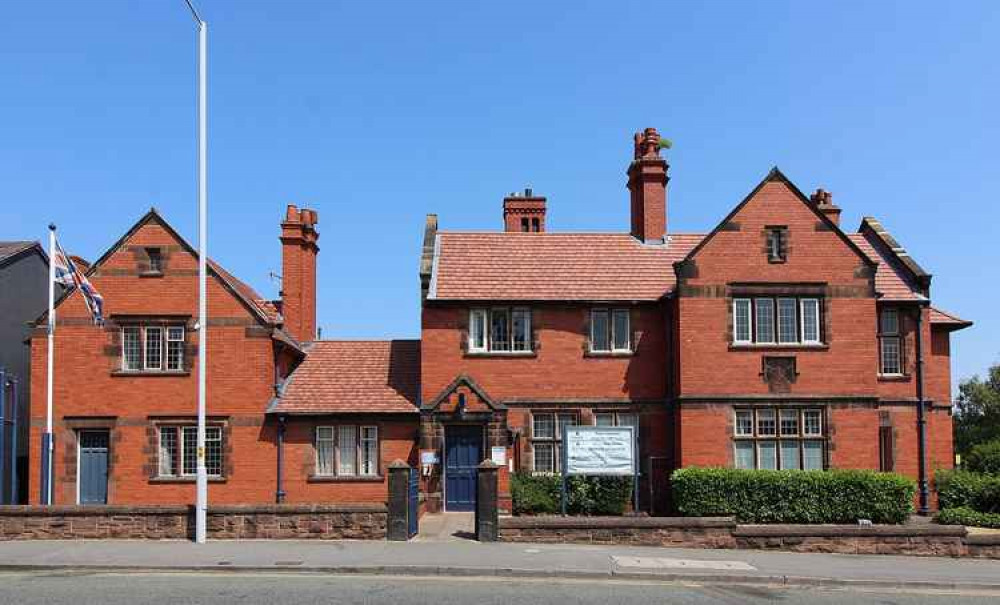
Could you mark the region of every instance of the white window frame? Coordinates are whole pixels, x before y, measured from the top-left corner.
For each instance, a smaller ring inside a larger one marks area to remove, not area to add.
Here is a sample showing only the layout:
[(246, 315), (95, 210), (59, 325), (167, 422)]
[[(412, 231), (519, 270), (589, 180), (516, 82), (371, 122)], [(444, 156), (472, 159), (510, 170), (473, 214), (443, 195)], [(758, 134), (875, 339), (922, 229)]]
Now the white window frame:
[[(609, 315), (611, 340), (610, 344), (612, 352), (617, 353), (626, 353), (631, 352), (631, 314), (629, 309), (621, 308), (616, 309), (612, 309)], [(616, 316), (625, 316), (625, 332), (624, 337), (625, 343), (624, 347), (618, 347), (617, 344), (618, 329), (616, 327)]]
[[(777, 317), (775, 311), (775, 298), (759, 297), (752, 300), (752, 312), (754, 328), (753, 334), (756, 344), (768, 344), (772, 345), (777, 344)], [(770, 316), (771, 338), (766, 340), (761, 338), (760, 333), (760, 321), (759, 310), (765, 301), (770, 308), (768, 315)]]
[[(482, 308), (470, 309), (470, 322), (468, 348), (469, 352), (488, 352), (489, 314), (486, 309)], [(477, 330), (479, 339), (482, 344), (476, 344), (477, 336)]]
[[(376, 477), (380, 475), (380, 452), (378, 432), (378, 427), (374, 425), (363, 425), (359, 427), (358, 442), (359, 447), (358, 456), (358, 475), (364, 477)], [(370, 466), (371, 470), (366, 470), (366, 444), (372, 444)], [(372, 437), (365, 437), (366, 431), (372, 431)]]
[[(319, 425), (314, 427), (313, 436), (314, 462), (314, 475), (318, 477), (368, 478), (381, 476), (381, 447), (379, 429), (378, 425), (364, 424), (338, 424), (336, 425)], [(342, 431), (349, 431), (354, 441), (350, 463), (353, 467), (353, 472), (345, 472), (342, 468), (344, 461), (341, 441)], [(326, 465), (326, 470), (322, 470), (324, 465), (321, 464), (320, 447), (321, 442), (328, 445), (332, 458)], [(370, 471), (365, 469), (366, 443), (373, 443)], [(366, 431), (371, 431), (374, 437), (365, 437)], [(329, 433), (328, 438), (320, 435), (325, 431)]]
[[(158, 477), (175, 477), (180, 475), (181, 467), (181, 448), (179, 427), (172, 425), (163, 425), (157, 427), (158, 442), (157, 446), (158, 468)], [(171, 465), (174, 467), (172, 472), (164, 472), (163, 463), (163, 452), (164, 442), (163, 438), (164, 432), (172, 432), (174, 435), (174, 449)]]
[[(337, 469), (336, 426), (323, 425), (314, 427), (314, 474), (317, 476), (337, 476)], [(321, 450), (320, 446), (321, 442), (328, 446), (331, 459), (324, 462), (322, 462)], [(328, 436), (321, 436), (325, 432), (329, 432)]]
[[(157, 447), (157, 476), (165, 478), (188, 478), (196, 476), (197, 460), (194, 461), (195, 472), (185, 472), (185, 444), (188, 440), (185, 435), (192, 432), (195, 444), (192, 450), (197, 457), (197, 425), (184, 423), (180, 424), (165, 423), (156, 425), (158, 438)], [(217, 474), (209, 470), (208, 477), (217, 478), (223, 476), (225, 467), (224, 428), (221, 424), (208, 424), (206, 428), (206, 466), (208, 461), (207, 452), (210, 443), (219, 443), (219, 468)], [(177, 455), (175, 460), (176, 470), (174, 474), (163, 474), (161, 454), (164, 429), (173, 431), (176, 436)], [(217, 437), (213, 438), (211, 434), (217, 431)]]
[[(878, 320), (879, 364), (879, 375), (894, 377), (905, 376), (904, 369), (903, 340), (901, 330), (901, 320), (899, 310), (894, 307), (879, 309)], [(893, 368), (889, 368), (886, 362), (886, 345), (891, 342), (896, 346), (895, 355), (896, 368), (892, 372)], [(885, 320), (887, 316), (892, 316), (894, 325), (891, 331), (886, 330)]]
[[(163, 371), (164, 365), (164, 333), (163, 326), (145, 326), (143, 330), (143, 371)], [(150, 365), (150, 342), (149, 340), (151, 331), (160, 335), (155, 340), (158, 344), (158, 356), (159, 366)]]
[[(470, 309), (467, 345), (467, 352), (475, 354), (518, 355), (528, 355), (534, 352), (532, 311), (530, 307), (518, 306), (495, 306), (493, 307), (479, 307)], [(507, 337), (503, 348), (499, 348), (493, 337), (493, 325), (494, 315), (500, 313), (506, 316)], [(514, 315), (520, 315), (524, 320), (522, 327), (524, 334), (524, 348), (515, 348), (514, 327)], [(482, 346), (477, 346), (476, 341), (477, 326), (482, 326), (483, 330), (482, 341)]]
[[(751, 444), (754, 457), (753, 468), (761, 468), (761, 443), (774, 444), (776, 468), (784, 470), (804, 470), (806, 463), (806, 454), (807, 444), (818, 444), (821, 470), (825, 469), (826, 441), (823, 416), (821, 408), (772, 406), (758, 406), (754, 407), (737, 407), (733, 409), (733, 464), (735, 468), (742, 468), (737, 465), (740, 444)], [(781, 419), (793, 410), (796, 415), (797, 431), (794, 435), (782, 432)], [(759, 417), (761, 413), (772, 414), (775, 421), (775, 433), (760, 433)], [(785, 460), (782, 444), (789, 444), (796, 443), (796, 458), (792, 461)], [(749, 413), (752, 424), (752, 433), (747, 433), (740, 430), (739, 417)], [(807, 430), (806, 417), (814, 414), (818, 422), (818, 432)]]
[[(127, 372), (141, 372), (144, 364), (143, 345), (144, 334), (140, 325), (121, 325), (121, 357), (122, 361), (121, 366), (121, 370)], [(137, 358), (135, 367), (128, 367), (127, 345), (126, 332), (134, 330), (136, 341), (138, 347)]]
[[(734, 298), (732, 303), (733, 323), (733, 340), (734, 344), (753, 344), (753, 320), (754, 306), (751, 298)], [(746, 338), (740, 338), (740, 331), (738, 321), (739, 316), (738, 311), (738, 307), (745, 303), (747, 310), (747, 315)]]
[[(167, 325), (165, 328), (165, 338), (166, 346), (164, 351), (165, 355), (165, 370), (169, 372), (172, 371), (184, 371), (184, 344), (186, 341), (186, 328), (182, 325)], [(177, 367), (172, 367), (173, 358), (171, 354), (171, 343), (178, 344), (180, 348), (180, 354)], [(175, 338), (171, 337), (171, 331), (180, 330), (180, 338)]]
[[(776, 316), (776, 337), (779, 345), (793, 345), (801, 343), (800, 336), (798, 333), (798, 299), (790, 297), (778, 297), (775, 302), (777, 311)], [(784, 337), (788, 335), (783, 333), (782, 324), (782, 312), (783, 302), (786, 309), (791, 309), (793, 314), (791, 325), (793, 333), (788, 341)], [(790, 305), (786, 304), (791, 301)]]
[[(822, 340), (822, 334), (820, 318), (821, 317), (820, 306), (820, 302), (818, 298), (800, 298), (799, 303), (800, 339), (803, 344), (821, 344)], [(806, 310), (807, 304), (812, 305), (815, 312), (815, 319), (816, 325), (815, 327), (816, 339), (806, 339)]]
[[(579, 422), (579, 416), (576, 411), (532, 411), (531, 416), (531, 443), (533, 452), (531, 470), (532, 474), (552, 474), (561, 472), (561, 449), (563, 428), (566, 424), (568, 418), (572, 419), (569, 426), (577, 426)], [(552, 470), (539, 470), (534, 452), (537, 445), (543, 445), (552, 447), (552, 460), (553, 466)], [(551, 417), (553, 432), (552, 437), (539, 437), (535, 430), (535, 422), (537, 417)]]

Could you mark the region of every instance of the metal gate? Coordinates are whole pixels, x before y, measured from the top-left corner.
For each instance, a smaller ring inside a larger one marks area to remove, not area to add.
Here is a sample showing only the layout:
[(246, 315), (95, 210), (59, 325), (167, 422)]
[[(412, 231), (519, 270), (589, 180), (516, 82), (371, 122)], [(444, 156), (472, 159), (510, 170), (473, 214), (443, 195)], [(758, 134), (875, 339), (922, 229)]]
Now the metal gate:
[(408, 488), (408, 506), (407, 519), (408, 523), (407, 536), (410, 539), (418, 533), (419, 523), (419, 470), (411, 467)]

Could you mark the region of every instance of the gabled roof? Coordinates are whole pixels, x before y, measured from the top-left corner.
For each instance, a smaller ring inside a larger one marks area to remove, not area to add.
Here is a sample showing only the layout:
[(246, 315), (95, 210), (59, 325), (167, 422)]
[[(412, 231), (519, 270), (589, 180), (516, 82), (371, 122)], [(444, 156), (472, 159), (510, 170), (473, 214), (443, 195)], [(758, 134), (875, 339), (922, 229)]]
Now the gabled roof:
[(933, 307), (930, 307), (930, 321), (933, 327), (939, 327), (951, 331), (960, 330), (974, 325), (972, 321), (962, 319), (955, 315)]
[[(207, 259), (208, 274), (216, 279), (246, 307), (259, 321), (270, 326), (274, 326), (280, 323), (281, 319), (274, 305), (255, 292), (250, 286), (239, 280), (213, 260)], [(150, 222), (155, 222), (165, 229), (182, 247), (185, 251), (198, 259), (198, 253), (159, 213), (155, 208), (152, 208), (142, 217), (94, 262), (85, 272), (88, 277), (92, 276), (111, 256), (115, 252), (141, 228)], [(73, 292), (75, 288), (69, 288), (56, 300), (56, 308)], [(45, 320), (45, 312), (38, 321)]]
[(627, 233), (578, 233), (462, 232), (444, 231), (437, 234), (428, 300), (480, 300), (484, 301), (521, 300), (550, 301), (655, 301), (672, 290), (676, 282), (673, 263), (683, 258), (703, 236), (695, 234), (671, 234), (665, 244), (644, 244)]
[(718, 224), (715, 228), (691, 249), (682, 262), (694, 258), (702, 248), (734, 218), (755, 196), (768, 182), (780, 182), (786, 185), (793, 194), (808, 208), (813, 212), (820, 221), (826, 224), (830, 231), (838, 235), (845, 245), (857, 254), (862, 261), (872, 263), (869, 257), (841, 229), (813, 204), (805, 194), (789, 179), (782, 172), (775, 165), (756, 187), (728, 214)]
[(507, 407), (501, 403), (494, 401), (477, 382), (467, 375), (463, 374), (457, 377), (447, 386), (432, 400), (422, 405), (422, 410), (431, 411), (436, 409), (453, 393), (461, 386), (465, 386), (478, 396), (483, 403), (493, 410), (503, 410)]
[(418, 409), (420, 378), (420, 340), (389, 340), (385, 341), (316, 341), (306, 346), (306, 358), (286, 380), (267, 411), (273, 414), (302, 414), (306, 415), (354, 413), (416, 413)]
[(34, 248), (36, 248), (43, 258), (47, 261), (47, 256), (41, 246), (37, 241), (0, 241), (0, 266), (12, 261), (16, 258)]

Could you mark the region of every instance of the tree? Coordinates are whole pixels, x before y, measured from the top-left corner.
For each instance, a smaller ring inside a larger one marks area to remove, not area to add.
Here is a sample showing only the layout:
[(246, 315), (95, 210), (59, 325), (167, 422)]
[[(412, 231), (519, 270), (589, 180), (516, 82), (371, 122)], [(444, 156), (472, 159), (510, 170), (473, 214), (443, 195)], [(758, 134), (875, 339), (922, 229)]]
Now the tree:
[(1000, 363), (990, 367), (986, 380), (982, 380), (978, 375), (959, 384), (960, 393), (957, 399), (954, 427), (955, 433), (955, 447), (957, 452), (965, 454), (975, 445), (1000, 438)]

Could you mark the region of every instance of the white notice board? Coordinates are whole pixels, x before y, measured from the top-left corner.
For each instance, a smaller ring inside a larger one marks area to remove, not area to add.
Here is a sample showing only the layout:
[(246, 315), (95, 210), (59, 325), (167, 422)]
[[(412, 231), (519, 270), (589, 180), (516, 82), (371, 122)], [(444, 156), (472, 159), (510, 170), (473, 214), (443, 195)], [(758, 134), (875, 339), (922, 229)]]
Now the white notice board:
[(636, 474), (633, 426), (609, 427), (566, 426), (564, 437), (565, 459), (565, 474), (571, 475), (630, 476)]

